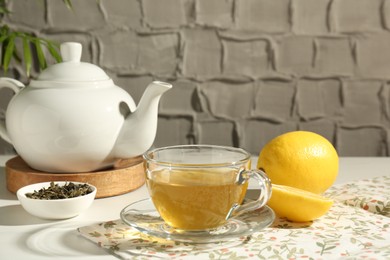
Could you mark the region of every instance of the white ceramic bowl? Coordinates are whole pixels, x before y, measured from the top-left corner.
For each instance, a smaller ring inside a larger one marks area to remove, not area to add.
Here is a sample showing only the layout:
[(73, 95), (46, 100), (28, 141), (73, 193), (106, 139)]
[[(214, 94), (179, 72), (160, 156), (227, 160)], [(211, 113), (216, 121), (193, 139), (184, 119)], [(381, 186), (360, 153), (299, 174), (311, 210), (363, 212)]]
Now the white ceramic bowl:
[[(38, 199), (34, 199), (26, 197), (26, 193), (31, 193), (35, 191), (39, 191), (41, 188), (45, 188), (49, 187), (51, 182), (45, 182), (28, 185), (21, 188), (17, 191), (17, 196), (23, 208), (29, 213), (40, 218), (47, 219), (63, 219), (75, 217), (89, 208), (93, 202), (95, 198), (97, 189), (94, 185), (87, 184), (93, 188), (93, 192), (85, 195), (72, 198), (62, 199), (48, 200)], [(60, 181), (55, 181), (54, 183), (62, 186), (70, 182)], [(71, 183), (78, 184), (82, 184), (84, 183), (76, 182)]]

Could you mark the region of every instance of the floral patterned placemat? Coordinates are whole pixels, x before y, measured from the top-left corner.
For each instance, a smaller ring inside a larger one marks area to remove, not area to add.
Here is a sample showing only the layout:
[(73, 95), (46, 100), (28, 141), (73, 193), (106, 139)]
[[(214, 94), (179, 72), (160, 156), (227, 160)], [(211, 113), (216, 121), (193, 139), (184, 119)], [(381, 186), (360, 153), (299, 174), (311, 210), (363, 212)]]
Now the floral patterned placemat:
[(390, 220), (389, 216), (390, 190), (390, 177), (383, 177), (334, 186), (327, 191), (327, 196), (332, 197), (335, 203), (327, 214), (313, 222), (303, 223), (293, 223), (278, 217), (271, 226), (248, 237), (241, 237), (228, 242), (204, 244), (193, 244), (170, 241), (149, 236), (141, 233), (125, 224), (120, 220), (105, 222), (79, 228), (80, 234), (119, 258), (126, 259), (140, 259), (152, 257), (179, 259), (207, 258), (214, 259), (218, 258), (225, 259), (253, 258), (264, 259), (274, 258), (281, 259), (297, 259), (301, 258), (316, 259), (390, 259)]
[(366, 179), (355, 182), (348, 183), (343, 185), (337, 185), (330, 188), (326, 193), (327, 196), (333, 198), (334, 200), (342, 202), (346, 205), (355, 207), (359, 207), (370, 212), (390, 217), (390, 176), (379, 177), (370, 179)]

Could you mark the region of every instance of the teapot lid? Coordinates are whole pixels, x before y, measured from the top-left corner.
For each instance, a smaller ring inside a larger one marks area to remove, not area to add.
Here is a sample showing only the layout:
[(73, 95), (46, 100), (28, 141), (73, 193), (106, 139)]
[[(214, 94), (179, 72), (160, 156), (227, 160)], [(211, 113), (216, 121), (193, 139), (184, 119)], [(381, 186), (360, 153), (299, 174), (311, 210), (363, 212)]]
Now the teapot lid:
[(51, 81), (67, 83), (83, 82), (102, 81), (108, 81), (112, 82), (107, 74), (99, 67), (93, 64), (80, 61), (82, 50), (82, 44), (75, 42), (65, 42), (60, 45), (60, 50), (63, 61), (47, 68), (40, 74), (35, 82), (40, 84), (44, 81)]

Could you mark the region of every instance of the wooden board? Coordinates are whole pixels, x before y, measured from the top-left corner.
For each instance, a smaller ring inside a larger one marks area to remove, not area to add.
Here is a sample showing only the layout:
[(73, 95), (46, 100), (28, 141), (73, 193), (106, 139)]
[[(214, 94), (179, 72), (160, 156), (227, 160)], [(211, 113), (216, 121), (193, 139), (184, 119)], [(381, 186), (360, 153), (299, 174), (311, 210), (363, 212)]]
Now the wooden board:
[(16, 193), (19, 188), (27, 185), (41, 182), (56, 181), (70, 181), (85, 182), (93, 185), (98, 188), (96, 198), (108, 197), (127, 193), (140, 187), (145, 183), (145, 173), (143, 159), (141, 156), (125, 160), (121, 160), (116, 163), (113, 168), (101, 171), (82, 173), (48, 173), (39, 171), (31, 168), (23, 161), (21, 157), (17, 156), (6, 162), (6, 177), (7, 189), (11, 192)]

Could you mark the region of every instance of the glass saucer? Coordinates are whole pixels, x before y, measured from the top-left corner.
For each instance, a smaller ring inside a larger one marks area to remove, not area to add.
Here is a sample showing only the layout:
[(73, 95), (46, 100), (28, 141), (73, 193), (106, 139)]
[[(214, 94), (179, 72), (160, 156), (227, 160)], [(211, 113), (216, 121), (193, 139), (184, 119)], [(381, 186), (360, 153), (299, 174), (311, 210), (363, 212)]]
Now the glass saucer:
[(249, 212), (243, 213), (228, 220), (227, 223), (222, 226), (215, 229), (196, 231), (185, 231), (173, 228), (166, 224), (162, 219), (152, 203), (151, 199), (143, 199), (127, 206), (120, 212), (120, 216), (123, 222), (143, 233), (165, 239), (190, 243), (203, 243), (227, 241), (238, 238), (242, 236), (247, 236), (257, 231), (259, 231), (271, 225), (275, 219), (275, 215), (271, 208), (265, 206), (259, 209)]

